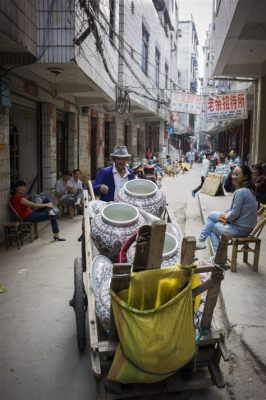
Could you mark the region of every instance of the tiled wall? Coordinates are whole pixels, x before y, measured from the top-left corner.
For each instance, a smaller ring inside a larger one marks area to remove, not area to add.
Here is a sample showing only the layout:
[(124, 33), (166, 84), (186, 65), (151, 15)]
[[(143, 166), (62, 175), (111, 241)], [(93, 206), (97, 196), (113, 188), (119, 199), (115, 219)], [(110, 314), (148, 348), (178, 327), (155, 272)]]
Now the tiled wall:
[(55, 186), (56, 180), (56, 108), (53, 104), (43, 103), (42, 108), (42, 146), (43, 150), (42, 154), (43, 156), (42, 160), (43, 170), (43, 188), (44, 192), (49, 192), (49, 190)]

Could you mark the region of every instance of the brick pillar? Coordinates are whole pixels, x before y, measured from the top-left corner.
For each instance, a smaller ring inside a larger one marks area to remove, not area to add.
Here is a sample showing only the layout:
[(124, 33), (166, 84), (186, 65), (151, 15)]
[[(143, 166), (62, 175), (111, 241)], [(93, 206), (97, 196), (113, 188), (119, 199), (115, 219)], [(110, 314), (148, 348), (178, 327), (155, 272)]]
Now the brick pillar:
[(89, 118), (88, 114), (84, 116), (82, 115), (79, 116), (79, 167), (85, 177), (88, 177), (90, 173), (91, 158), (90, 157), (89, 136), (88, 134), (89, 130)]
[(102, 113), (98, 112), (98, 140), (97, 147), (98, 151), (97, 158), (97, 167), (99, 168), (104, 166), (104, 156), (105, 136), (105, 115)]
[[(3, 108), (0, 112), (0, 221), (4, 221), (8, 219), (7, 216), (7, 205), (9, 200), (10, 190), (10, 164), (9, 141), (9, 108)], [(2, 230), (1, 228), (0, 234), (2, 239)]]
[(132, 156), (138, 156), (137, 151), (137, 133), (138, 131), (137, 126), (132, 123), (131, 126), (131, 152)]
[(114, 121), (110, 123), (109, 131), (110, 133), (109, 143), (110, 153), (112, 153), (115, 146), (116, 145), (117, 145), (116, 128), (116, 121)]
[(159, 150), (160, 152), (163, 147), (164, 143), (165, 128), (165, 124), (164, 121), (160, 121), (159, 134)]
[(116, 141), (115, 145), (124, 145), (124, 120), (120, 118), (116, 118)]
[[(78, 139), (78, 119), (77, 114), (73, 113), (69, 113), (68, 116), (68, 168), (72, 171), (76, 168), (78, 167), (79, 161), (78, 156), (79, 158)], [(81, 136), (81, 140), (83, 144), (83, 140)]]

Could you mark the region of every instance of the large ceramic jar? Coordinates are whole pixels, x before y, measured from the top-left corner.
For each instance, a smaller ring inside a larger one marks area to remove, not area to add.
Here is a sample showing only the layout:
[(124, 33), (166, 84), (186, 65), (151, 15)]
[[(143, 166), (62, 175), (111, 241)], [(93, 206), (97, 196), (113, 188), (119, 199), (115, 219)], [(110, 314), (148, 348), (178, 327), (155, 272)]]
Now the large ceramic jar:
[[(180, 259), (179, 245), (177, 240), (176, 237), (171, 234), (167, 232), (166, 231), (163, 249), (162, 260), (161, 266), (163, 267), (167, 267), (175, 265)], [(127, 262), (131, 263), (133, 264), (135, 252), (136, 250), (136, 242), (134, 242), (129, 248), (127, 252)]]
[(100, 254), (107, 256), (113, 261), (117, 261), (117, 257), (122, 245), (129, 237), (138, 232), (138, 230), (145, 222), (144, 218), (139, 212), (137, 208), (129, 204), (114, 202), (106, 206), (92, 219), (91, 226), (91, 237)]
[(117, 199), (125, 203), (131, 204), (152, 214), (159, 217), (161, 216), (165, 208), (166, 202), (166, 198), (163, 192), (159, 189), (157, 187), (155, 183), (149, 180), (141, 179), (135, 179), (127, 182), (124, 185), (119, 191), (117, 195)]

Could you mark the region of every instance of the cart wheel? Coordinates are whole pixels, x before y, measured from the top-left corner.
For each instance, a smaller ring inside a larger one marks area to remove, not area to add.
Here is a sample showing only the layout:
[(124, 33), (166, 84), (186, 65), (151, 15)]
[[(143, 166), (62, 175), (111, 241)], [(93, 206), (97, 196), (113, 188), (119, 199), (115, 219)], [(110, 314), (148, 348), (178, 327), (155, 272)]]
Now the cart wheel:
[(96, 400), (106, 400), (106, 394), (104, 382), (104, 378), (102, 377), (98, 377), (100, 378), (95, 378), (96, 386)]
[(86, 335), (85, 320), (88, 302), (86, 293), (84, 288), (83, 279), (83, 272), (82, 259), (77, 257), (76, 257), (74, 261), (74, 295), (72, 300), (70, 300), (70, 304), (74, 309), (76, 318), (77, 336), (77, 342), (79, 350), (82, 351), (86, 348)]

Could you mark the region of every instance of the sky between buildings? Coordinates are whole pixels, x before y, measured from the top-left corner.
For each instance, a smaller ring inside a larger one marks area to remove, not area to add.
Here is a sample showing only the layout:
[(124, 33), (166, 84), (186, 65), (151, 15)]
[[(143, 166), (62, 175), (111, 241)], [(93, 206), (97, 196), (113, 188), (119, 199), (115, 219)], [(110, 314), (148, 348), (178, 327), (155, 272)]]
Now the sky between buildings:
[(211, 21), (212, 17), (212, 6), (213, 0), (178, 0), (179, 10), (179, 19), (183, 20), (191, 17), (191, 13), (195, 23), (199, 41), (198, 51), (199, 57), (199, 76), (202, 77), (204, 69), (204, 60), (202, 48), (205, 44), (206, 32)]

